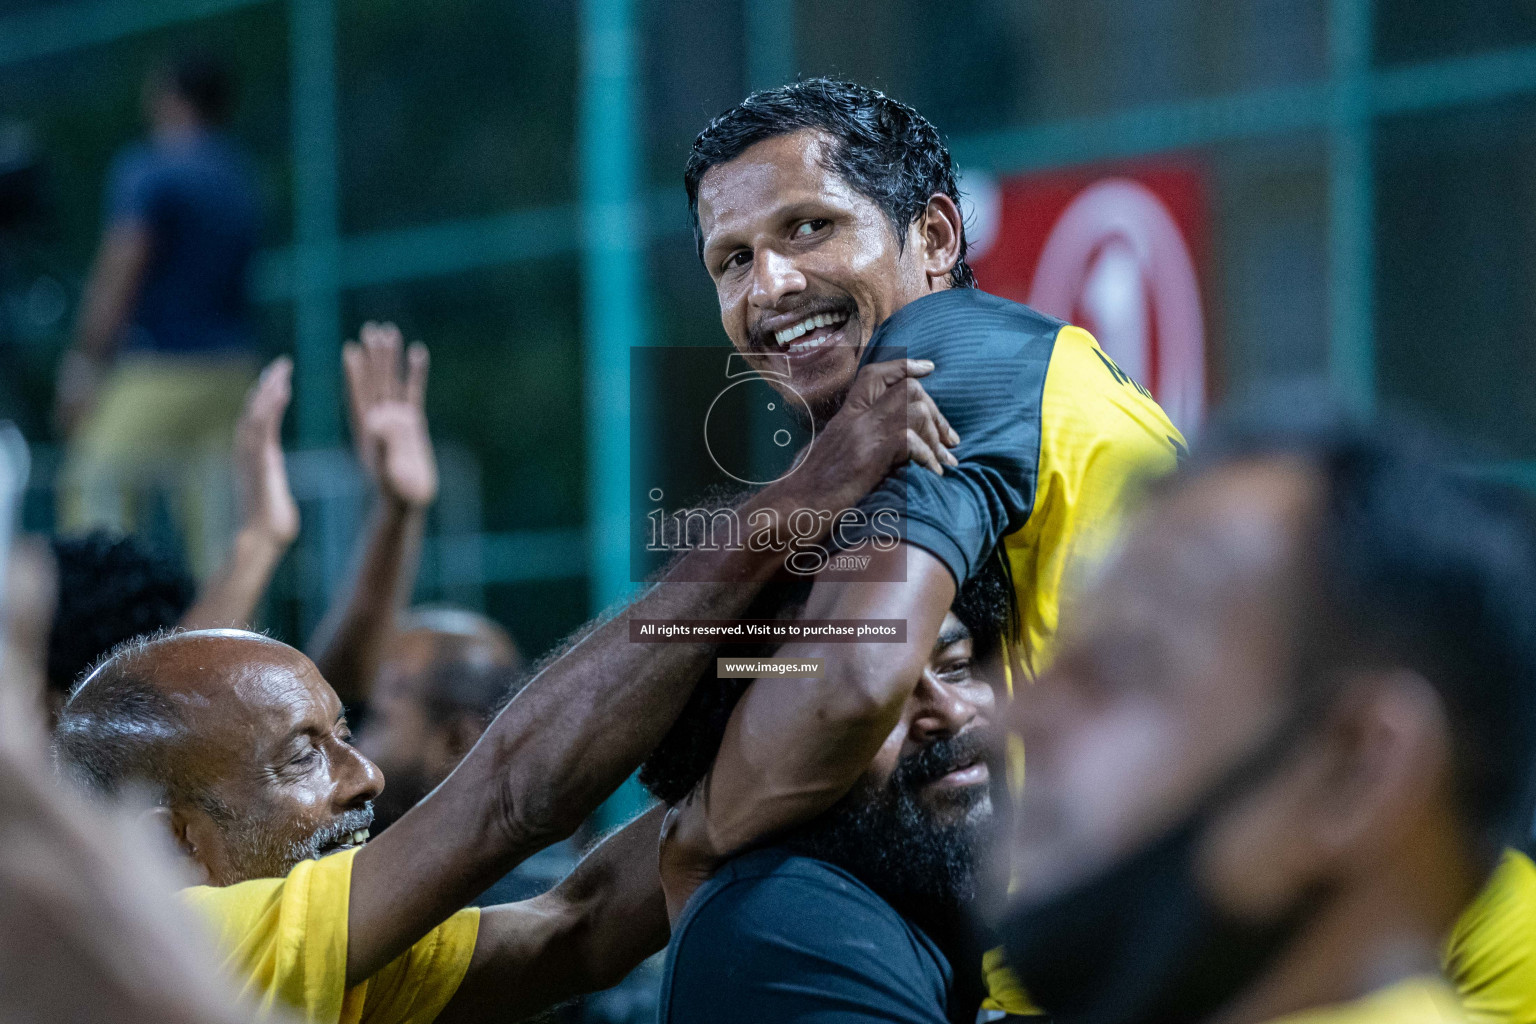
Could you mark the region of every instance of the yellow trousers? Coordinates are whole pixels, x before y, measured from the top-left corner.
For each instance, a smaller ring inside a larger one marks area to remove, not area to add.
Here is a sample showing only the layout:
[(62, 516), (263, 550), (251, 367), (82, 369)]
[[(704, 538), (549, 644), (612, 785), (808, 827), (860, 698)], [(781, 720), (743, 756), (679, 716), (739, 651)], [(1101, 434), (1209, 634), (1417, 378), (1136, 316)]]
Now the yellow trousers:
[(233, 526), (228, 467), (235, 426), (257, 367), (247, 359), (132, 355), (124, 358), (105, 380), (97, 405), (71, 441), (57, 491), (60, 528), (72, 532), (100, 527), (129, 533), (138, 525), (146, 498), (157, 492), (166, 496), (186, 539), (191, 565), (201, 573), (213, 565)]

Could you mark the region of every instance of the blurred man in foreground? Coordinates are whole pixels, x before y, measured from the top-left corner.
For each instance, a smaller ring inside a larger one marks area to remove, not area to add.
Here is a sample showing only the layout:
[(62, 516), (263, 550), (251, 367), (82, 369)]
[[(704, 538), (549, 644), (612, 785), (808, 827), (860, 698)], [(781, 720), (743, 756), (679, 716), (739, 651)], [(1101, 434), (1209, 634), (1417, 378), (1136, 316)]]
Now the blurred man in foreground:
[[(1446, 936), (1510, 844), (1530, 834), (1536, 742), (1536, 541), (1529, 512), (1512, 494), (1454, 477), (1377, 431), (1289, 420), (1271, 428), (1232, 432), (1157, 495), (1082, 606), (1049, 673), (1016, 699), (1010, 718), (1025, 740), (1030, 763), (1009, 864), (1019, 887), (1004, 926), (1008, 957), (1031, 996), (1063, 1024), (1314, 1021), (1406, 1024), (1462, 1020), (1464, 1009), (1440, 972)], [(1502, 974), (1460, 978), (1470, 1010), (1479, 1015), (1511, 993), (1529, 1003), (1531, 962), (1504, 961)], [(1530, 870), (1516, 854), (1504, 870)]]
[[(90, 1021), (105, 1024), (250, 1024), (255, 1015), (220, 974), (190, 911), (173, 904), (175, 875), (159, 846), (127, 809), (88, 806), (64, 787), (46, 763), (45, 720), (40, 711), (55, 581), (46, 546), (25, 539), (13, 547), (0, 575), (0, 836), (0, 1018), (11, 1024), (55, 1024), (60, 1021)], [(0, 532), (10, 527), (0, 511)]]

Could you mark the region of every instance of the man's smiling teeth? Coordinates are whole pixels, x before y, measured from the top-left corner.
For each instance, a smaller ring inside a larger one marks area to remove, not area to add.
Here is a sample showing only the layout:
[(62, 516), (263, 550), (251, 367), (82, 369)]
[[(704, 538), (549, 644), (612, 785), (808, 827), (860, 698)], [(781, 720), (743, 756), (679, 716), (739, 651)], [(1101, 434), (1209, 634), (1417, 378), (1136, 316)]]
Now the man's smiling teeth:
[(363, 845), (370, 837), (370, 831), (366, 829), (358, 829), (344, 837), (329, 849), (334, 850), (343, 850)]
[(779, 346), (790, 346), (790, 351), (806, 351), (819, 346), (825, 339), (818, 339), (795, 347), (790, 344), (808, 332), (820, 327), (840, 326), (848, 320), (847, 313), (831, 312), (818, 314), (790, 327), (775, 332), (774, 337)]

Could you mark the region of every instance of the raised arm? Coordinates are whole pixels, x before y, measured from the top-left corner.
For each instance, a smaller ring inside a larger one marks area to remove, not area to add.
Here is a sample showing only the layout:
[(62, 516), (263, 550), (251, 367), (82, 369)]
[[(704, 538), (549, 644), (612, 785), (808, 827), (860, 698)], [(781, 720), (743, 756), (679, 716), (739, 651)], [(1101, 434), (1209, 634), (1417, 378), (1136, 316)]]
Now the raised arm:
[(463, 982), (438, 1020), (444, 1024), (523, 1019), (574, 996), (614, 986), (645, 958), (665, 946), (669, 933), (657, 869), (657, 847), (662, 808), (653, 808), (595, 847), (565, 880), (549, 892), (529, 900), (483, 910), (473, 959)]
[[(535, 677), (502, 712), (446, 782), (357, 855), (353, 871), (348, 979), (365, 978), (529, 854), (572, 833), (662, 739), (716, 648), (705, 643), (636, 644), (629, 641), (628, 620), (731, 618), (741, 614), (783, 557), (772, 550), (690, 550), (664, 580), (615, 617), (597, 627)], [(843, 408), (831, 421), (799, 470), (755, 495), (739, 512), (774, 509), (782, 522), (790, 511), (804, 508), (837, 511), (851, 506), (894, 466), (904, 463), (920, 445), (936, 467), (949, 428), (919, 389), (910, 392), (905, 380), (928, 373), (930, 366), (902, 361), (865, 368)]]
[(359, 342), (346, 344), (343, 350), (353, 437), (359, 460), (375, 487), (376, 496), (353, 568), (308, 645), (311, 657), (345, 703), (366, 699), (394, 622), (414, 586), (426, 513), (437, 494), (437, 469), (423, 408), (429, 361), (426, 346), (414, 343), (404, 355), (406, 369), (401, 373), (403, 339), (396, 325), (369, 323), (363, 324)]
[(60, 369), (56, 401), (56, 415), (66, 433), (73, 432), (95, 400), (100, 378), (134, 306), (151, 254), (151, 234), (146, 222), (134, 217), (114, 223), (105, 234), (85, 284), (73, 347), (69, 350)]
[(179, 625), (190, 630), (224, 627), (247, 628), (280, 560), (299, 534), (299, 512), (289, 487), (280, 436), (281, 422), (291, 397), (292, 361), (284, 355), (268, 365), (252, 389), (237, 427), (233, 462), (242, 520), (228, 557), (203, 586), (194, 605), (183, 616)]

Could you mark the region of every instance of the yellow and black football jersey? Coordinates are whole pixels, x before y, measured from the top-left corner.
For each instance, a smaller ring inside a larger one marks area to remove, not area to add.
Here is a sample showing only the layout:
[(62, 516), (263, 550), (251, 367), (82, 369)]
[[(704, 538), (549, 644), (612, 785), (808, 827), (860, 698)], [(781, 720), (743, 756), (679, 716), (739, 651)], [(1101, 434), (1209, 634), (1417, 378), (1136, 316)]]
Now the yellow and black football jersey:
[(904, 357), (931, 360), (936, 369), (921, 383), (960, 436), (959, 465), (940, 476), (908, 467), (892, 476), (865, 504), (896, 509), (905, 524), (905, 540), (938, 556), (962, 584), (995, 549), (1004, 552), (1016, 592), (1020, 624), (1013, 657), (1030, 676), (1041, 669), (1057, 627), (1062, 589), (1085, 556), (1101, 552), (1114, 534), (1129, 492), (1148, 476), (1172, 470), (1185, 441), (1147, 391), (1118, 368), (1086, 331), (1005, 299), (972, 289), (952, 289), (928, 295), (903, 307), (878, 328), (864, 356), (866, 363)]
[[(1076, 572), (1111, 543), (1133, 490), (1149, 477), (1170, 472), (1185, 449), (1183, 438), (1145, 388), (1125, 374), (1086, 331), (1011, 301), (970, 289), (953, 289), (926, 296), (902, 308), (878, 329), (863, 359), (868, 363), (903, 357), (932, 360), (936, 367), (922, 384), (959, 435), (958, 465), (941, 476), (908, 467), (891, 478), (864, 504), (866, 508), (893, 508), (905, 523), (905, 540), (936, 555), (961, 584), (996, 550), (1005, 556), (1015, 592), (1019, 629), (1010, 640), (1009, 664), (1031, 678), (1044, 667), (1058, 625), (1062, 596)], [(1000, 951), (992, 951), (983, 965), (990, 997), (987, 1008), (1025, 1017), (1036, 1012), (1001, 960)], [(1021, 764), (1014, 750), (1011, 775), (1018, 781)]]

